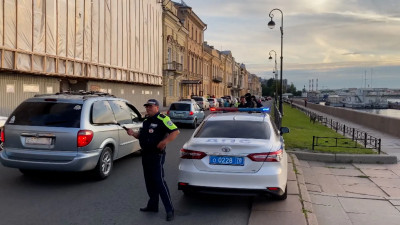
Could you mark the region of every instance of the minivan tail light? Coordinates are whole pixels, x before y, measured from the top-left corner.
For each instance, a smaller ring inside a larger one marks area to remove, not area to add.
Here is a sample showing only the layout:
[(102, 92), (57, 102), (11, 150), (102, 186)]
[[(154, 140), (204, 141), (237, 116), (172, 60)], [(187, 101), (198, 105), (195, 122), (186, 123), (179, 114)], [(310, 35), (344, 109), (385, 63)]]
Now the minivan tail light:
[(86, 146), (92, 141), (93, 137), (93, 131), (89, 130), (79, 130), (77, 136), (77, 145), (78, 147), (82, 147)]
[(203, 152), (199, 151), (188, 150), (186, 149), (182, 149), (180, 150), (181, 152), (181, 158), (184, 159), (200, 159), (204, 158), (207, 154)]
[(248, 157), (249, 158), (253, 161), (258, 162), (280, 162), (283, 156), (283, 152), (282, 149), (278, 149), (280, 150), (273, 152), (257, 153), (249, 154)]
[(169, 115), (170, 113), (169, 109), (166, 114)]
[(1, 142), (5, 143), (4, 142), (5, 140), (4, 128), (2, 128), (1, 131)]
[(190, 110), (189, 115), (194, 115), (193, 111), (191, 111)]

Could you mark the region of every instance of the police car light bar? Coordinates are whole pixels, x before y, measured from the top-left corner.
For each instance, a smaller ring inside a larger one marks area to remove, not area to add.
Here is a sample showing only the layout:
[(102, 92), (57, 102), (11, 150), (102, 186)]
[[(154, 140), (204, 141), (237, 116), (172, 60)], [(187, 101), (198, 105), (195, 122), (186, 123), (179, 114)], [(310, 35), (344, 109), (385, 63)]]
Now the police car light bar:
[(210, 111), (213, 112), (255, 112), (266, 113), (270, 113), (270, 108), (266, 107), (267, 108), (244, 108), (226, 107), (222, 107), (218, 108), (210, 108)]

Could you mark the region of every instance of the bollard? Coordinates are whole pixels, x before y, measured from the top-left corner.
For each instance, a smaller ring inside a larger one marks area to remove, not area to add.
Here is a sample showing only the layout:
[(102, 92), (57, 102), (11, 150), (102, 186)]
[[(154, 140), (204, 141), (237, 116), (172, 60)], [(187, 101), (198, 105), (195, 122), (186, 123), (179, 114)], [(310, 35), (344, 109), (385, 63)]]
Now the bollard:
[(364, 146), (366, 149), (367, 145), (367, 133), (365, 133), (364, 136)]
[(313, 136), (312, 150), (314, 150), (315, 136)]

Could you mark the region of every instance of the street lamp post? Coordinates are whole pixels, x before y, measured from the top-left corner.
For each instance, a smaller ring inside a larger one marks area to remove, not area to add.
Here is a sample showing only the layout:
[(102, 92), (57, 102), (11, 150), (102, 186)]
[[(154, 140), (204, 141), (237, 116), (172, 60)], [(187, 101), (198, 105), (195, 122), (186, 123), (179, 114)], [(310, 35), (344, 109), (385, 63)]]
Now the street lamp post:
[(275, 63), (275, 65), (273, 73), (274, 73), (275, 83), (274, 81), (275, 85), (275, 93), (274, 95), (275, 103), (276, 105), (277, 99), (278, 90), (277, 81), (278, 79), (277, 78), (278, 74), (276, 73), (278, 73), (277, 68), (277, 60), (276, 62), (277, 55), (275, 51), (273, 50), (272, 49), (269, 53), (269, 60), (272, 60), (271, 52), (273, 52), (275, 55), (275, 59), (274, 57)]
[(281, 33), (281, 44), (280, 69), (280, 86), (279, 105), (279, 110), (282, 116), (283, 114), (282, 102), (283, 88), (283, 82), (282, 78), (283, 68), (283, 13), (280, 9), (276, 8), (272, 10), (271, 10), (269, 14), (269, 16), (271, 19), (272, 20), (268, 23), (268, 27), (272, 30), (275, 26), (275, 22), (273, 20), (274, 15), (271, 13), (276, 10), (280, 12), (281, 14), (281, 25), (280, 29)]

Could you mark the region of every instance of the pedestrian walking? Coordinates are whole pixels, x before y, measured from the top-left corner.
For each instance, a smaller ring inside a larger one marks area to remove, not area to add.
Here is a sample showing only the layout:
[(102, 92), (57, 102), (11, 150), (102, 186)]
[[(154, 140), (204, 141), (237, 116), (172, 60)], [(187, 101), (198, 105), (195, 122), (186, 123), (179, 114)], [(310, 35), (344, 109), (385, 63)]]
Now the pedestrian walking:
[(166, 220), (170, 221), (174, 219), (174, 211), (168, 187), (164, 179), (164, 170), (163, 166), (165, 161), (166, 151), (166, 145), (177, 137), (180, 132), (175, 124), (171, 121), (169, 117), (159, 112), (159, 102), (155, 99), (149, 99), (144, 105), (146, 109), (147, 116), (143, 123), (142, 128), (136, 132), (131, 129), (127, 129), (128, 134), (138, 139), (142, 150), (142, 163), (146, 187), (149, 199), (146, 207), (139, 209), (143, 212), (158, 212), (158, 208), (159, 198), (161, 198), (166, 211)]

